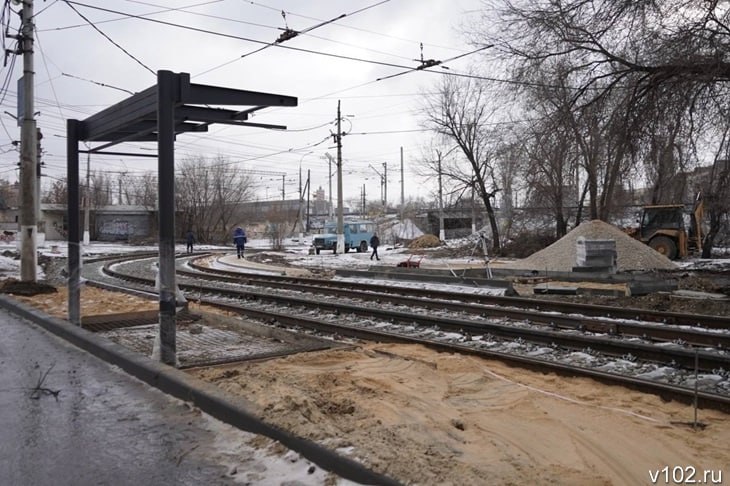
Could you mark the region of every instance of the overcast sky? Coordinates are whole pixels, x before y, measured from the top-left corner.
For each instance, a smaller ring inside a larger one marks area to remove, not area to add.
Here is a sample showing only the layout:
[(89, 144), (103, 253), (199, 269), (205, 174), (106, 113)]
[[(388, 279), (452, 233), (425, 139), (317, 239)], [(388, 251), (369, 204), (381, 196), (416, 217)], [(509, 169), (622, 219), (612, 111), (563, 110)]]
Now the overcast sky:
[[(161, 69), (190, 73), (193, 82), (298, 97), (299, 105), (293, 108), (269, 108), (258, 112), (250, 121), (286, 125), (288, 132), (215, 125), (207, 133), (179, 135), (176, 144), (176, 158), (223, 155), (247, 170), (271, 172), (275, 175), (255, 174), (260, 199), (281, 199), (282, 173), (286, 173), (286, 198), (295, 198), (299, 184), (299, 167), (311, 170), (312, 188), (328, 188), (328, 166), (323, 154), (337, 155), (332, 138), (338, 98), (342, 103), (342, 115), (352, 115), (342, 128), (350, 134), (343, 138), (345, 198), (358, 197), (363, 183), (369, 199), (380, 199), (382, 166), (387, 163), (388, 198), (392, 205), (400, 202), (400, 146), (404, 148), (406, 196), (431, 197), (432, 188), (413, 174), (414, 160), (421, 158), (421, 148), (431, 137), (421, 126), (421, 94), (433, 90), (441, 75), (419, 71), (377, 82), (378, 78), (405, 71), (382, 63), (416, 67), (422, 42), (424, 59), (446, 60), (472, 51), (458, 28), (478, 5), (480, 0), (352, 0), (348, 1), (228, 0), (84, 0), (78, 3), (59, 0), (35, 0), (36, 24), (35, 77), (37, 121), (43, 133), (44, 188), (56, 177), (65, 177), (65, 119), (83, 119), (129, 96), (156, 83), (152, 72)], [(16, 114), (17, 81), (22, 71), (22, 57), (18, 56), (10, 72), (12, 55), (2, 73), (8, 89), (3, 90), (0, 139), (0, 177), (16, 181), (18, 154), (9, 143), (20, 138), (20, 130), (11, 114)], [(156, 169), (156, 160), (92, 156), (92, 170), (132, 173)], [(317, 28), (281, 44), (247, 55), (274, 40), (288, 27), (299, 32), (347, 13), (346, 17)], [(479, 60), (478, 53), (447, 63), (452, 70), (462, 73)], [(154, 143), (120, 145), (114, 150), (135, 151), (157, 149)], [(116, 44), (118, 48), (73, 10), (68, 2)], [(13, 13), (9, 24), (17, 30), (20, 21)], [(322, 54), (359, 58), (353, 61)], [(198, 31), (164, 24), (182, 24)], [(116, 10), (126, 15), (88, 7)]]

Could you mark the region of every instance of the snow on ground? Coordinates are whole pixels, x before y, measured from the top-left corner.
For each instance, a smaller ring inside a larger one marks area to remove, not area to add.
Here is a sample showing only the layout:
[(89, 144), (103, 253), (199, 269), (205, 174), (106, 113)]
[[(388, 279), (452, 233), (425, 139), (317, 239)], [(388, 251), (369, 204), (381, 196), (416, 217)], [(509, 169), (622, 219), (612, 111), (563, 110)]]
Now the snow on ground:
[[(0, 255), (0, 278), (8, 278), (10, 277), (20, 279), (20, 260), (5, 256)], [(36, 273), (37, 279), (41, 280), (45, 278), (43, 270), (40, 266), (36, 266)]]
[[(270, 254), (272, 263), (284, 257), (291, 265), (325, 269), (343, 268), (365, 270), (370, 267), (393, 267), (409, 258), (416, 259), (423, 257), (420, 263), (421, 268), (438, 268), (449, 269), (458, 277), (460, 269), (470, 266), (477, 266), (484, 263), (483, 258), (477, 256), (457, 258), (434, 257), (428, 250), (419, 250), (419, 254), (410, 254), (406, 248), (383, 245), (377, 250), (381, 260), (370, 260), (371, 249), (366, 253), (351, 252), (334, 254), (328, 250), (318, 255), (310, 253), (312, 236), (305, 236), (301, 238), (290, 238), (283, 240), (283, 249), (279, 251), (271, 250), (271, 243), (269, 239), (253, 239), (246, 245), (246, 249), (253, 249), (264, 253), (264, 257), (256, 260), (268, 264), (265, 255)], [(89, 245), (82, 245), (82, 258), (134, 252), (153, 252), (158, 250), (158, 245), (131, 245), (124, 242), (93, 242)], [(18, 250), (16, 242), (0, 242), (0, 254), (5, 253), (6, 256), (0, 256), (0, 277), (19, 277), (20, 265), (16, 258)], [(705, 270), (726, 271), (730, 270), (730, 258), (708, 259), (691, 258), (676, 262), (682, 270)], [(38, 248), (39, 255), (55, 258), (66, 258), (68, 253), (68, 245), (66, 241), (47, 241)], [(195, 245), (195, 252), (206, 251), (228, 253), (235, 253), (235, 248), (232, 243), (230, 246), (212, 245)], [(474, 246), (477, 242), (473, 237), (446, 241), (446, 247)], [(176, 253), (185, 253), (186, 249), (184, 244), (177, 244)], [(39, 279), (43, 273), (39, 267)]]

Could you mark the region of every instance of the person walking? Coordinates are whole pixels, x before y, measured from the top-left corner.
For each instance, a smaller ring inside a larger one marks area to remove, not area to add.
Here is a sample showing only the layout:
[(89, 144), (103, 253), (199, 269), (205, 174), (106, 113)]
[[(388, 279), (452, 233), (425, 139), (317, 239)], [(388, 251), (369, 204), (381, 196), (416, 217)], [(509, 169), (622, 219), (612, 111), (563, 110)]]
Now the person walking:
[(379, 257), (377, 251), (377, 249), (380, 243), (380, 241), (377, 235), (378, 234), (373, 234), (373, 235), (370, 240), (370, 245), (373, 249), (373, 251), (370, 257), (371, 261), (372, 260), (374, 256), (379, 262)]
[(193, 247), (195, 240), (194, 234), (191, 229), (187, 231), (186, 237), (187, 253), (193, 253)]
[(237, 258), (242, 259), (240, 258), (245, 258), (244, 254), (245, 248), (245, 244), (247, 243), (247, 239), (245, 231), (241, 227), (237, 227), (234, 232), (233, 242), (236, 246), (237, 250)]

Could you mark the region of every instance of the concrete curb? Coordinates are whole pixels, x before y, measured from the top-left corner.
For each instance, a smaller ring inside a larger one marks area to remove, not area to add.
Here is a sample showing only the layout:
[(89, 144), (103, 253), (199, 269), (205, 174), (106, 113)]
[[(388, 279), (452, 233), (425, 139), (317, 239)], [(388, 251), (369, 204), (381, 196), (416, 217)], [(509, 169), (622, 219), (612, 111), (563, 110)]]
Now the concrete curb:
[[(455, 270), (456, 276), (448, 270), (426, 269), (417, 269), (419, 270), (391, 267), (393, 268), (377, 267), (370, 266), (367, 271), (346, 269), (336, 269), (334, 273), (338, 276), (354, 278), (382, 278), (396, 280), (402, 280), (439, 283), (447, 284), (470, 285), (498, 288), (511, 289), (512, 282), (500, 279), (487, 279), (482, 277), (470, 276), (462, 270)], [(484, 270), (482, 270), (480, 275), (484, 275)]]
[(61, 319), (50, 316), (32, 307), (0, 294), (0, 307), (38, 325), (53, 334), (105, 361), (122, 369), (129, 374), (168, 394), (192, 404), (215, 418), (245, 431), (266, 436), (297, 452), (322, 468), (349, 480), (362, 484), (395, 485), (399, 483), (393, 479), (370, 470), (358, 462), (340, 455), (316, 443), (293, 435), (264, 422), (251, 411), (255, 408), (243, 399), (231, 397), (216, 387), (176, 369), (147, 358)]

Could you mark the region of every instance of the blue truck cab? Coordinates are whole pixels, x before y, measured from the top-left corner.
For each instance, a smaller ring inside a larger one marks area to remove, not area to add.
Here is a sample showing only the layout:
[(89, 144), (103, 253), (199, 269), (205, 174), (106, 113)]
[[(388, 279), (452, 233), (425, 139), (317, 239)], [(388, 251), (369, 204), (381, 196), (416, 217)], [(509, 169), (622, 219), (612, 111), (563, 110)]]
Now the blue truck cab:
[[(347, 252), (353, 248), (358, 252), (367, 252), (370, 239), (373, 235), (375, 230), (375, 222), (367, 220), (358, 220), (356, 221), (345, 221), (343, 226), (344, 240), (345, 247), (343, 252)], [(313, 238), (313, 243), (317, 255), (322, 250), (331, 250), (337, 254), (337, 222), (326, 222), (323, 234), (317, 235)]]

